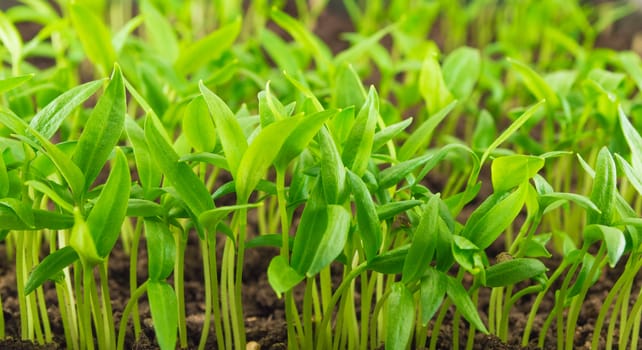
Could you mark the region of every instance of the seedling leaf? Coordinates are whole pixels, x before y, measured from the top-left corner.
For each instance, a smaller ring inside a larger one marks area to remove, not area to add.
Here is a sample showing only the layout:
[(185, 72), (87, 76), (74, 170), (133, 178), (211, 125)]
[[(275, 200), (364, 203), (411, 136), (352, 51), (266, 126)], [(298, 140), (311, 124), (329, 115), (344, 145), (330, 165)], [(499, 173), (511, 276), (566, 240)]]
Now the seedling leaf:
[(28, 295), (48, 280), (54, 279), (66, 267), (78, 260), (78, 255), (72, 247), (66, 246), (50, 254), (41, 261), (30, 274), (24, 288), (25, 295)]
[(430, 262), (432, 261), (436, 246), (436, 239), (438, 227), (439, 213), (439, 197), (435, 195), (430, 198), (423, 211), (418, 225), (414, 233), (412, 242), (408, 251), (404, 264), (402, 276), (402, 281), (406, 283), (412, 282), (421, 278), (425, 270), (430, 266)]
[(174, 291), (170, 285), (163, 281), (149, 281), (147, 284), (147, 291), (154, 329), (159, 345), (162, 350), (167, 350), (174, 349), (176, 345), (178, 325), (178, 315), (177, 311), (178, 307), (176, 295)]
[(280, 299), (281, 294), (290, 290), (304, 279), (306, 277), (298, 273), (288, 264), (282, 256), (275, 256), (269, 264), (267, 272), (268, 281)]
[(348, 171), (348, 175), (350, 182), (357, 213), (357, 220), (359, 228), (359, 234), (363, 243), (365, 253), (367, 261), (369, 261), (376, 256), (382, 242), (382, 232), (374, 202), (364, 182), (352, 171)]
[(126, 110), (125, 92), (120, 68), (116, 65), (110, 82), (92, 112), (79, 139), (72, 159), (78, 166), (85, 176), (85, 189), (89, 188), (98, 175), (120, 137), (123, 130)]
[(543, 167), (545, 163), (544, 159), (536, 156), (514, 155), (501, 157), (494, 159), (491, 166), (491, 175), (494, 191), (500, 193), (511, 189), (530, 179)]
[(392, 285), (392, 293), (388, 296), (386, 312), (388, 324), (386, 328), (386, 339), (385, 344), (387, 349), (406, 349), (409, 344), (415, 319), (415, 308), (413, 296), (406, 286), (402, 282), (397, 282)]
[(421, 280), (420, 288), (421, 300), (421, 321), (423, 326), (425, 327), (441, 305), (445, 297), (448, 283), (443, 273), (434, 269), (435, 268), (429, 267), (426, 271)]
[(461, 314), (473, 326), (480, 331), (485, 334), (489, 333), (482, 321), (478, 313), (477, 308), (464, 288), (461, 283), (452, 277), (446, 275), (447, 285), (446, 293)]
[(503, 261), (491, 266), (486, 269), (486, 281), (485, 285), (492, 288), (508, 286), (539, 275), (543, 273), (547, 270), (546, 266), (540, 261), (536, 259), (526, 258), (516, 258), (511, 260)]

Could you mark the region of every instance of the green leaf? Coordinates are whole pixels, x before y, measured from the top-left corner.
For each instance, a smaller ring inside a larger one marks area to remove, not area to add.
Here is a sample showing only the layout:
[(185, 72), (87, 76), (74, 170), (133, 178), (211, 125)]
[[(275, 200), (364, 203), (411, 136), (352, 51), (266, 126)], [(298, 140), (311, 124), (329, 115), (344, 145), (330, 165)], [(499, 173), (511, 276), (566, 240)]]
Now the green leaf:
[(127, 206), (126, 216), (131, 217), (148, 217), (163, 216), (167, 214), (167, 210), (159, 204), (150, 200), (141, 199), (133, 198), (129, 198)]
[(20, 34), (8, 16), (6, 16), (4, 12), (0, 10), (0, 40), (11, 56), (11, 61), (12, 65), (17, 65), (19, 64), (23, 54), (23, 43)]
[(419, 200), (405, 200), (403, 201), (396, 201), (384, 204), (377, 207), (376, 210), (378, 218), (381, 221), (387, 220), (399, 214), (419, 205), (423, 204), (423, 202)]
[(512, 285), (527, 279), (529, 279), (544, 273), (547, 269), (545, 265), (540, 261), (536, 259), (524, 258), (517, 258), (505, 261), (504, 261), (491, 266), (486, 269), (486, 281), (485, 285), (492, 288)]
[(262, 178), (266, 176), (267, 171), (278, 155), (287, 139), (296, 128), (302, 117), (292, 117), (275, 122), (262, 129), (254, 139), (242, 156), (235, 176), (236, 190), (239, 203), (246, 203), (251, 193)]
[(491, 167), (491, 175), (494, 191), (500, 193), (511, 189), (529, 180), (543, 168), (545, 161), (542, 157), (519, 155), (512, 155), (497, 158), (493, 160)]
[(399, 274), (402, 272), (404, 264), (410, 245), (406, 245), (393, 249), (394, 250), (387, 251), (376, 256), (370, 261), (368, 263), (368, 269), (384, 274)]
[(429, 114), (433, 114), (444, 109), (447, 106), (452, 103), (454, 99), (445, 82), (440, 65), (435, 52), (429, 52), (423, 62), (419, 78), (419, 90), (424, 100)]
[(496, 148), (504, 142), (535, 114), (536, 111), (547, 101), (541, 100), (521, 114), (507, 129), (502, 132), (484, 152), (482, 156), (480, 162), (481, 166), (485, 161)]
[(449, 298), (457, 308), (457, 309), (467, 321), (479, 331), (485, 334), (489, 333), (482, 321), (477, 310), (477, 306), (472, 301), (467, 292), (462, 285), (461, 282), (449, 276), (445, 275), (447, 282), (447, 287), (446, 291)]
[(219, 58), (226, 50), (230, 49), (240, 32), (242, 26), (242, 22), (240, 16), (230, 23), (221, 27), (195, 42), (180, 51), (177, 59), (174, 65), (177, 71), (185, 75), (191, 74), (210, 62)]
[(179, 49), (176, 35), (172, 26), (164, 15), (155, 7), (151, 1), (146, 0), (141, 2), (140, 9), (144, 19), (146, 36), (153, 49), (154, 54), (172, 63), (176, 60), (179, 54)]
[(294, 40), (305, 49), (307, 54), (312, 56), (315, 60), (317, 69), (323, 71), (327, 71), (331, 63), (331, 54), (328, 48), (324, 45), (322, 41), (311, 32), (300, 22), (274, 7), (270, 13), (272, 20), (290, 34)]
[(292, 267), (300, 274), (312, 277), (322, 269), (327, 266), (339, 255), (343, 249), (347, 240), (351, 219), (351, 213), (341, 206), (337, 205), (317, 205), (308, 203), (303, 212), (295, 237), (291, 260)]
[(633, 168), (637, 174), (642, 174), (642, 138), (638, 132), (628, 119), (623, 110), (622, 106), (618, 107), (620, 125), (622, 132), (629, 147), (631, 151), (631, 163)]
[(447, 280), (442, 272), (441, 272), (431, 267), (426, 270), (426, 274), (422, 277), (420, 287), (421, 313), (421, 321), (424, 328), (442, 304), (446, 294), (447, 286)]
[(431, 264), (435, 251), (439, 217), (439, 197), (435, 195), (430, 198), (423, 211), (418, 226), (414, 232), (411, 244), (404, 264), (402, 276), (402, 281), (406, 283), (412, 282), (420, 279), (425, 271)]
[(145, 125), (145, 136), (149, 148), (155, 150), (151, 154), (155, 163), (166, 179), (190, 210), (197, 216), (203, 212), (214, 208), (213, 202), (208, 191), (203, 183), (187, 164), (179, 161), (179, 157), (157, 128), (152, 116), (148, 116)]
[(207, 104), (214, 122), (227, 160), (232, 174), (236, 178), (236, 174), (243, 155), (248, 147), (247, 140), (239, 123), (230, 109), (219, 97), (210, 90), (201, 82), (199, 82), (199, 88)]
[[(198, 217), (199, 222), (203, 225), (203, 227), (209, 230), (209, 232), (215, 233), (219, 223), (231, 213), (238, 210), (243, 209), (254, 208), (258, 207), (262, 205), (261, 203), (257, 203), (253, 204), (246, 204), (226, 206), (220, 207), (202, 212)], [(233, 236), (229, 238), (234, 241), (235, 239)]]
[(67, 155), (37, 132), (32, 132), (32, 134), (39, 142), (46, 152), (47, 157), (53, 162), (69, 186), (73, 194), (76, 201), (85, 193), (85, 177), (79, 167)]
[(2, 152), (0, 152), (0, 198), (6, 197), (9, 192), (10, 188), (10, 181), (9, 176)]
[(591, 212), (587, 212), (587, 224), (594, 224), (609, 225), (613, 218), (613, 213), (615, 202), (615, 195), (617, 191), (616, 166), (609, 150), (604, 146), (598, 154), (597, 162), (595, 170), (595, 178), (593, 184), (593, 188), (590, 197), (591, 201), (600, 209), (601, 213)]
[(397, 282), (392, 285), (390, 294), (387, 299), (386, 316), (387, 324), (385, 334), (385, 347), (388, 349), (406, 349), (409, 345), (412, 332), (414, 327), (415, 317), (415, 304), (412, 294), (402, 282)]
[(263, 28), (261, 31), (260, 38), (261, 46), (275, 62), (277, 67), (282, 71), (290, 72), (294, 73), (298, 71), (298, 63), (296, 59), (296, 56), (290, 46), (278, 35), (267, 28)]
[(145, 132), (132, 118), (127, 117), (125, 121), (125, 128), (127, 136), (133, 148), (134, 155), (139, 182), (144, 189), (148, 192), (153, 188), (159, 187), (161, 182), (161, 174), (156, 167), (150, 150), (145, 137)]
[(182, 123), (182, 129), (189, 144), (198, 152), (212, 152), (216, 145), (216, 132), (212, 118), (210, 117), (208, 107), (202, 96), (198, 96), (190, 102), (186, 108)]
[(28, 295), (39, 287), (48, 280), (54, 280), (62, 271), (65, 268), (78, 260), (78, 255), (72, 247), (66, 246), (50, 254), (46, 257), (32, 270), (24, 287), (24, 293)]
[(367, 261), (371, 261), (376, 255), (381, 246), (382, 240), (382, 232), (375, 205), (369, 192), (364, 182), (354, 172), (347, 171), (350, 182), (356, 208), (359, 231), (358, 231), (362, 241)]
[(352, 106), (357, 107), (364, 105), (367, 94), (364, 88), (361, 80), (352, 65), (346, 64), (340, 66), (335, 75), (335, 87), (333, 97), (333, 106), (337, 108), (344, 108)]
[(101, 75), (105, 76), (110, 70), (116, 60), (116, 54), (111, 41), (111, 37), (108, 29), (99, 16), (87, 7), (78, 3), (72, 3), (69, 7), (71, 22), (79, 38), (85, 53), (91, 62), (96, 65)]
[(359, 176), (362, 176), (367, 168), (371, 153), (374, 139), (375, 128), (379, 114), (379, 100), (375, 88), (371, 87), (365, 103), (358, 114), (351, 131), (345, 143), (342, 153), (343, 164)]
[(267, 274), (269, 284), (280, 298), (283, 293), (290, 290), (304, 279), (306, 277), (298, 273), (290, 266), (282, 256), (276, 256), (271, 261), (268, 267)]
[(491, 114), (487, 110), (482, 110), (479, 114), (477, 119), (477, 123), (472, 137), (472, 148), (476, 150), (485, 150), (492, 142), (496, 137), (497, 130), (495, 124), (495, 122)]
[(495, 193), (486, 199), (483, 204), (476, 209), (470, 217), (463, 229), (461, 235), (469, 240), (482, 250), (485, 249), (495, 241), (507, 227), (511, 225), (521, 210), (526, 198), (529, 183), (525, 182), (520, 185), (517, 189), (509, 194), (499, 193)]
[(321, 168), (321, 180), (326, 202), (333, 204), (340, 203), (345, 192), (346, 176), (346, 171), (338, 151), (337, 147), (327, 129), (322, 128), (318, 134), (318, 138), (321, 156), (320, 166)]
[(48, 229), (57, 230), (68, 229), (72, 227), (74, 223), (73, 217), (69, 215), (61, 214), (38, 209), (33, 209), (32, 212), (34, 220), (31, 227), (22, 221), (12, 209), (0, 205), (0, 230), (37, 230)]
[(145, 234), (148, 256), (148, 265), (149, 279), (152, 281), (162, 281), (169, 277), (174, 267), (176, 256), (176, 246), (174, 238), (167, 224), (152, 218), (147, 218), (144, 220)]
[(439, 124), (452, 110), (458, 102), (452, 101), (437, 112), (433, 114), (416, 129), (408, 138), (398, 151), (398, 159), (403, 160), (408, 160), (421, 149), (426, 149), (431, 140), (432, 133)]
[(295, 128), (285, 141), (274, 161), (275, 167), (285, 169), (290, 162), (303, 151), (323, 126), (327, 120), (336, 114), (336, 111), (332, 110), (326, 110), (303, 117), (298, 123)]
[(116, 65), (110, 82), (105, 90), (105, 92), (98, 101), (85, 125), (84, 129), (79, 139), (72, 159), (78, 166), (82, 170), (86, 180), (85, 184), (86, 190), (93, 183), (120, 138), (124, 125), (126, 110), (125, 92), (122, 79), (120, 68)]
[(481, 56), (478, 49), (467, 47), (461, 47), (451, 52), (446, 58), (443, 63), (443, 77), (447, 88), (457, 99), (464, 100), (468, 98), (472, 92), (481, 74)]
[(11, 209), (18, 217), (18, 218), (30, 228), (33, 228), (35, 225), (35, 220), (32, 209), (29, 204), (15, 198), (4, 198), (0, 200), (0, 206), (2, 206)]
[(179, 158), (179, 161), (188, 163), (191, 162), (199, 162), (209, 164), (224, 169), (229, 170), (229, 166), (226, 159), (223, 155), (211, 153), (204, 152), (202, 153), (192, 153), (184, 155)]
[(92, 210), (89, 214), (86, 222), (96, 246), (96, 250), (100, 257), (105, 257), (110, 253), (119, 236), (121, 230), (121, 226), (124, 220), (129, 197), (131, 179), (127, 159), (122, 151), (118, 147), (110, 174)]
[[(102, 257), (98, 253), (96, 247), (95, 240), (89, 227), (82, 215), (78, 207), (74, 207), (74, 221), (69, 240), (69, 244), (77, 253), (84, 267), (90, 268), (104, 261)], [(117, 228), (120, 229), (120, 224)]]
[(433, 153), (419, 157), (410, 159), (389, 167), (381, 171), (378, 175), (378, 185), (380, 189), (385, 189), (399, 184), (407, 176), (412, 172), (436, 156)]
[(147, 284), (147, 292), (150, 310), (153, 322), (154, 329), (159, 345), (162, 350), (168, 350), (175, 349), (177, 340), (178, 320), (178, 306), (176, 294), (170, 285), (163, 281), (149, 281)]
[(625, 250), (626, 244), (626, 239), (624, 234), (620, 229), (613, 227), (602, 225), (587, 225), (584, 231), (584, 239), (586, 240), (586, 244), (591, 244), (596, 241), (603, 241), (606, 246), (608, 262), (611, 268), (615, 267), (615, 266), (622, 256)]
[(507, 60), (511, 65), (521, 76), (524, 83), (529, 91), (539, 100), (545, 99), (551, 108), (556, 109), (561, 105), (557, 95), (544, 79), (540, 75), (527, 65), (514, 59), (508, 58)]
[(592, 211), (598, 214), (602, 212), (600, 210), (588, 197), (574, 193), (556, 192), (541, 194), (539, 199), (546, 202), (553, 201), (563, 200), (572, 202), (589, 211)]
[(30, 122), (29, 126), (41, 134), (44, 138), (49, 139), (54, 135), (64, 121), (76, 108), (80, 106), (100, 88), (105, 80), (96, 80), (75, 87), (61, 94), (39, 111)]
[(0, 94), (4, 93), (20, 86), (34, 77), (34, 74), (25, 74), (27, 75), (22, 75), (6, 78), (0, 80)]
[(407, 118), (402, 121), (388, 126), (382, 130), (376, 132), (374, 137), (372, 149), (373, 152), (378, 150), (385, 144), (396, 136), (408, 127), (412, 122), (414, 118)]

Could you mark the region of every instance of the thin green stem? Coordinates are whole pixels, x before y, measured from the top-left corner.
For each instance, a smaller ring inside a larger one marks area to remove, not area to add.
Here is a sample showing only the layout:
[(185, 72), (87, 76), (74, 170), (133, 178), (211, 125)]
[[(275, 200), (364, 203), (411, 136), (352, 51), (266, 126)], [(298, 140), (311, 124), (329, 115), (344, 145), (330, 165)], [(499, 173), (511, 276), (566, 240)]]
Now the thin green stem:
[[(321, 336), (327, 328), (332, 317), (332, 311), (336, 304), (339, 300), (347, 288), (351, 285), (353, 280), (367, 268), (367, 263), (362, 263), (353, 269), (341, 282), (341, 283), (332, 296), (325, 307), (325, 310), (319, 326), (319, 333), (317, 337)], [(323, 345), (320, 341), (321, 339), (317, 338), (317, 347), (323, 347)]]
[[(276, 167), (276, 184), (278, 207), (281, 224), (281, 231), (282, 235), (281, 244), (280, 255), (284, 260), (285, 262), (289, 262), (289, 234), (290, 226), (287, 211), (287, 202), (285, 196), (285, 170), (280, 167)], [(294, 327), (295, 323), (294, 320), (299, 318), (296, 305), (293, 301), (293, 295), (291, 290), (285, 292), (285, 308), (287, 329), (288, 349), (298, 349), (297, 335)], [(298, 335), (302, 338), (306, 337), (303, 333)]]
[(98, 296), (97, 288), (94, 276), (93, 268), (89, 268), (85, 272), (85, 283), (84, 287), (89, 289), (90, 293), (90, 300), (89, 300), (92, 312), (92, 319), (93, 317), (98, 343), (98, 349), (107, 349), (106, 335), (104, 330), (106, 326), (104, 324), (102, 312), (103, 312), (100, 307), (100, 300)]
[[(632, 307), (629, 317), (626, 322), (624, 326), (624, 332), (621, 334), (619, 346), (620, 349), (627, 349), (628, 342), (631, 336), (636, 336), (639, 332), (640, 320), (642, 316), (642, 288), (639, 292), (635, 302)], [(620, 325), (621, 328), (624, 325)]]
[(602, 271), (603, 266), (607, 264), (605, 243), (602, 243), (597, 254), (595, 261), (589, 272), (586, 283), (582, 286), (579, 294), (575, 296), (567, 316), (566, 335), (565, 349), (572, 350), (574, 345), (573, 343), (575, 334), (575, 329), (581, 308), (586, 295), (591, 285), (590, 281), (593, 281), (598, 273)]
[(146, 292), (147, 288), (147, 280), (137, 288), (132, 294), (130, 298), (123, 311), (122, 317), (120, 321), (118, 336), (117, 347), (118, 350), (124, 350), (124, 344), (126, 331), (129, 317), (138, 299)]
[(234, 311), (236, 318), (235, 326), (233, 327), (235, 343), (237, 348), (246, 348), (246, 339), (242, 300), (242, 275), (244, 263), (246, 233), (247, 227), (247, 208), (243, 208), (239, 210), (239, 229), (237, 243), (237, 255), (234, 285)]
[[(203, 240), (200, 240), (201, 252), (203, 263), (203, 267), (205, 283), (205, 305), (204, 318), (201, 335), (198, 347), (199, 350), (205, 349), (205, 348), (210, 326), (212, 305), (212, 282), (210, 276), (210, 265), (209, 256), (208, 241), (207, 238)], [(217, 339), (220, 349), (222, 349), (221, 345), (221, 339)]]
[(212, 289), (212, 300), (215, 331), (217, 339), (217, 343), (220, 347), (218, 348), (222, 349), (225, 341), (221, 317), (219, 282), (218, 277), (216, 255), (216, 235), (208, 232), (207, 235), (209, 255), (210, 269), (210, 278)]
[(187, 340), (187, 327), (185, 305), (184, 273), (185, 265), (185, 259), (186, 237), (182, 232), (178, 231), (174, 235), (177, 250), (174, 271), (174, 287), (177, 296), (178, 314), (178, 331), (180, 348), (184, 349), (188, 347)]
[[(136, 223), (130, 249), (129, 283), (130, 285), (130, 295), (133, 295), (134, 291), (138, 288), (137, 275), (138, 256), (139, 244), (143, 225), (143, 221), (140, 217)], [(141, 327), (138, 306), (138, 302), (134, 300), (134, 304), (132, 312), (132, 320), (134, 328), (134, 338), (138, 340), (141, 332)]]
[(105, 336), (106, 349), (110, 349), (113, 348), (113, 343), (116, 339), (115, 329), (114, 327), (115, 323), (113, 318), (113, 314), (111, 304), (111, 300), (109, 291), (108, 276), (108, 260), (106, 260), (101, 264), (99, 266), (99, 273), (101, 286), (102, 308)]
[(82, 303), (79, 307), (80, 314), (79, 315), (80, 322), (82, 323), (83, 330), (81, 337), (85, 342), (85, 346), (81, 346), (83, 349), (92, 350), (94, 349), (94, 343), (92, 331), (91, 320), (92, 315), (91, 308), (91, 295), (90, 286), (93, 282), (93, 271), (87, 265), (89, 264), (82, 263), (83, 293)]

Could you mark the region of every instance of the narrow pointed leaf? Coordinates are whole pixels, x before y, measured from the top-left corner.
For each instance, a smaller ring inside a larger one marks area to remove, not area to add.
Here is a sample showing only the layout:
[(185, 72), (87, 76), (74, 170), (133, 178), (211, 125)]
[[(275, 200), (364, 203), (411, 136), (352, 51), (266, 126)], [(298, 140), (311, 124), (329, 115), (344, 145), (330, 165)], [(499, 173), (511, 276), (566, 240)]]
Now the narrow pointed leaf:
[(421, 278), (425, 270), (429, 267), (434, 255), (436, 246), (439, 215), (439, 197), (435, 195), (430, 198), (423, 211), (418, 225), (414, 233), (410, 247), (404, 265), (402, 276), (402, 282), (409, 283), (415, 281)]
[(544, 166), (545, 160), (541, 157), (521, 155), (513, 155), (494, 159), (491, 166), (491, 175), (494, 192), (503, 192), (511, 189), (530, 179)]
[(295, 238), (292, 254), (291, 263), (292, 267), (300, 274), (304, 274), (310, 277), (315, 275), (322, 269), (328, 265), (341, 253), (347, 240), (348, 232), (350, 225), (351, 217), (350, 213), (344, 207), (336, 205), (320, 205), (308, 204), (304, 210), (301, 219)]
[(483, 204), (475, 210), (469, 219), (461, 233), (461, 235), (468, 239), (481, 249), (485, 249), (496, 240), (507, 227), (512, 224), (514, 220), (520, 212), (525, 201), (529, 183), (525, 182), (516, 190), (509, 194), (503, 196), (499, 193), (495, 193), (486, 200), (487, 206)]
[(89, 82), (73, 88), (65, 92), (57, 97), (38, 112), (31, 120), (29, 126), (41, 134), (45, 138), (50, 139), (56, 132), (64, 121), (76, 108), (80, 106), (100, 88), (105, 80), (98, 80)]
[(110, 82), (105, 90), (105, 92), (98, 101), (91, 114), (79, 139), (72, 159), (78, 166), (82, 170), (86, 180), (85, 185), (87, 189), (97, 177), (119, 139), (123, 130), (126, 111), (125, 91), (120, 70), (118, 66), (116, 65)]
[(481, 74), (481, 56), (478, 49), (467, 47), (461, 47), (451, 52), (445, 59), (442, 67), (444, 80), (447, 88), (457, 99), (463, 100), (467, 99), (472, 92)]
[(447, 281), (444, 274), (432, 268), (428, 268), (421, 280), (420, 289), (421, 311), (421, 321), (423, 326), (426, 326), (431, 319), (442, 304), (446, 294), (447, 286)]
[(631, 123), (628, 119), (624, 112), (622, 107), (620, 105), (618, 109), (619, 118), (621, 130), (625, 137), (625, 139), (631, 151), (631, 163), (633, 168), (638, 174), (642, 173), (642, 138), (638, 132)]
[(367, 168), (372, 149), (376, 124), (379, 114), (379, 99), (373, 86), (369, 92), (368, 96), (365, 103), (358, 114), (351, 131), (345, 143), (342, 153), (343, 164), (359, 176), (362, 176)]
[(242, 157), (248, 146), (243, 130), (232, 112), (226, 104), (215, 94), (210, 90), (201, 82), (199, 82), (199, 88), (207, 104), (214, 122), (226, 157), (232, 173), (235, 178)]
[(401, 160), (408, 160), (413, 156), (421, 149), (426, 149), (431, 140), (432, 133), (439, 124), (453, 109), (458, 102), (454, 101), (445, 106), (437, 112), (433, 114), (415, 130), (413, 132), (404, 143), (399, 150), (398, 157)]
[(547, 270), (546, 266), (540, 261), (536, 259), (524, 258), (517, 258), (505, 261), (504, 261), (491, 266), (486, 269), (486, 281), (485, 285), (492, 288), (512, 285), (527, 279), (532, 278), (543, 273)]
[(323, 126), (325, 122), (334, 115), (337, 113), (333, 110), (326, 110), (301, 118), (292, 133), (288, 136), (275, 159), (274, 163), (277, 168), (283, 169), (297, 156), (303, 151)]
[(70, 6), (70, 14), (71, 22), (79, 38), (85, 53), (91, 62), (98, 67), (99, 72), (103, 75), (107, 75), (116, 60), (116, 54), (111, 41), (111, 36), (107, 27), (100, 17), (87, 7), (79, 3), (72, 3)]
[(48, 280), (54, 280), (62, 271), (62, 270), (78, 260), (78, 255), (72, 247), (66, 246), (50, 254), (42, 260), (30, 274), (28, 279), (24, 287), (25, 294), (28, 295)]
[(622, 256), (625, 250), (626, 244), (626, 239), (624, 234), (620, 229), (613, 227), (601, 225), (589, 225), (585, 228), (584, 237), (588, 244), (597, 241), (603, 241), (606, 246), (608, 262), (611, 268), (615, 267), (615, 266)]
[(479, 315), (477, 306), (472, 301), (467, 292), (459, 281), (449, 276), (445, 276), (447, 280), (447, 294), (450, 299), (464, 318), (473, 326), (482, 333), (487, 334), (489, 333), (482, 321)]
[(387, 349), (406, 349), (409, 344), (415, 320), (415, 305), (413, 297), (411, 293), (403, 283), (397, 282), (392, 285), (392, 291), (387, 300), (386, 316), (387, 324), (385, 334), (385, 345)]
[(180, 198), (195, 215), (214, 208), (214, 205), (205, 186), (198, 177), (186, 163), (179, 162), (179, 158), (172, 146), (165, 139), (149, 115), (145, 125), (145, 137), (149, 148), (155, 150), (151, 152), (152, 159), (165, 178), (174, 189)]
[(208, 35), (186, 47), (186, 48), (180, 51), (177, 59), (174, 65), (178, 71), (185, 75), (195, 72), (206, 64), (219, 58), (224, 52), (230, 48), (240, 33), (242, 22), (240, 17), (230, 23), (214, 31)]
[(167, 224), (152, 218), (146, 218), (144, 221), (146, 243), (148, 255), (148, 265), (149, 279), (153, 281), (161, 281), (169, 277), (174, 268), (176, 256), (176, 247), (174, 238)]
[(0, 94), (4, 93), (20, 86), (26, 82), (32, 79), (34, 75), (32, 74), (25, 74), (27, 75), (22, 75), (6, 78), (0, 80)]
[(159, 345), (162, 350), (168, 350), (175, 349), (177, 340), (178, 322), (178, 306), (176, 294), (170, 285), (163, 281), (149, 281), (147, 285), (147, 292), (150, 310), (152, 317), (154, 329)]
[(202, 96), (198, 96), (189, 103), (185, 111), (182, 124), (183, 131), (188, 142), (197, 152), (212, 152), (216, 144), (216, 132), (212, 118), (210, 117), (208, 108)]
[(351, 187), (357, 214), (357, 220), (359, 228), (359, 234), (363, 243), (366, 259), (369, 261), (376, 256), (382, 242), (382, 235), (381, 226), (377, 214), (376, 208), (371, 196), (365, 184), (355, 173), (348, 171), (348, 176), (350, 180)]
[(559, 99), (554, 91), (540, 75), (527, 65), (519, 61), (509, 58), (508, 61), (511, 65), (522, 77), (523, 82), (531, 93), (539, 100), (545, 99), (552, 108), (557, 108), (560, 104)]
[(600, 209), (601, 213), (591, 212), (587, 213), (587, 224), (595, 224), (608, 225), (612, 222), (615, 202), (615, 195), (617, 191), (616, 166), (609, 150), (604, 146), (598, 154), (597, 162), (595, 170), (595, 176), (593, 184), (593, 188), (590, 197), (591, 201)]
[(120, 234), (122, 224), (124, 220), (128, 202), (130, 189), (131, 181), (127, 160), (123, 152), (118, 147), (110, 174), (92, 210), (88, 216), (86, 221), (96, 246), (97, 253), (104, 258), (110, 253)]
[(345, 192), (346, 176), (346, 171), (338, 151), (337, 147), (327, 129), (322, 128), (318, 136), (321, 155), (320, 168), (321, 166), (321, 181), (323, 185), (323, 189), (325, 196), (325, 200), (329, 203), (339, 203)]
[(152, 188), (159, 187), (161, 182), (161, 174), (158, 170), (155, 164), (150, 150), (145, 137), (145, 131), (132, 119), (128, 117), (125, 121), (125, 128), (127, 136), (133, 148), (134, 156), (140, 184), (144, 189), (148, 191)]
[(273, 123), (262, 129), (243, 154), (239, 164), (235, 178), (237, 196), (240, 203), (246, 203), (251, 193), (262, 178), (266, 176), (267, 171), (275, 160), (285, 142), (295, 129), (302, 117), (294, 117), (281, 120)]

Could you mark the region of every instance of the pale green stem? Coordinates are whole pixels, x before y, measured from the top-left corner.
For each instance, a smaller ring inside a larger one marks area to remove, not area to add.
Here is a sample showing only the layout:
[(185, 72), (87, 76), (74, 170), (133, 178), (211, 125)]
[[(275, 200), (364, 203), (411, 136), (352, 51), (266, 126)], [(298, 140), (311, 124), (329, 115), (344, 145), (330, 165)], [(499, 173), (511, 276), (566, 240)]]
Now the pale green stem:
[[(138, 218), (136, 224), (131, 244), (130, 255), (129, 277), (130, 291), (130, 295), (133, 295), (138, 288), (137, 275), (138, 253), (140, 240), (143, 224), (142, 218)], [(141, 328), (138, 305), (138, 301), (134, 299), (134, 303), (132, 311), (132, 321), (134, 328), (134, 336), (136, 340), (138, 340), (141, 332)]]
[(134, 306), (139, 298), (146, 292), (147, 286), (147, 280), (137, 288), (132, 294), (130, 298), (123, 311), (122, 317), (120, 321), (118, 336), (117, 349), (119, 350), (123, 350), (124, 346), (125, 336), (127, 328), (128, 320)]

